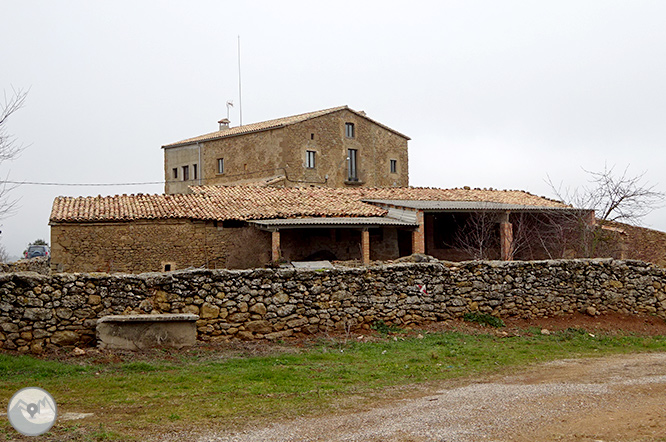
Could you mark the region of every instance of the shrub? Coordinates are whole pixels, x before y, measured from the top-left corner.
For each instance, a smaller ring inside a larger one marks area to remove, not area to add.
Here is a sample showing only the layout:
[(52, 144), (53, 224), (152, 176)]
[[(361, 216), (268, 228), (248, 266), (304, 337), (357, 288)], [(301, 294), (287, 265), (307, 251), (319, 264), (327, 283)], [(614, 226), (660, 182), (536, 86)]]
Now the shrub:
[(463, 315), (463, 319), (468, 322), (474, 322), (479, 324), (493, 327), (497, 328), (504, 327), (505, 325), (504, 321), (500, 318), (487, 314), (474, 312), (476, 313), (466, 313)]

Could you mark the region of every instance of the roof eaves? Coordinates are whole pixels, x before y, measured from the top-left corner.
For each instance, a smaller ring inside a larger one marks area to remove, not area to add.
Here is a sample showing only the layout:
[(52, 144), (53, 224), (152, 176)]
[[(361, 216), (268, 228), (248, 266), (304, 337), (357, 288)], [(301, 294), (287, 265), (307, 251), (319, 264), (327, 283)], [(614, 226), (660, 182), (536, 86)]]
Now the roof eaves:
[(405, 138), (406, 140), (410, 140), (412, 139), (408, 136), (379, 122), (358, 111), (353, 110), (353, 109), (348, 108), (346, 109), (350, 111), (356, 115), (365, 119), (389, 131), (394, 133), (399, 136)]

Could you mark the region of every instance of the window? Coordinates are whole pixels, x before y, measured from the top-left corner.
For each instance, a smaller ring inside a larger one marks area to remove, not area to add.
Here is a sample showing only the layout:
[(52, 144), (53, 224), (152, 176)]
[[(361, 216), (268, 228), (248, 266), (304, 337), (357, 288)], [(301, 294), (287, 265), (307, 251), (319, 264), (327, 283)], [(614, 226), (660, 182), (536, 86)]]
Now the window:
[(193, 167), (193, 179), (196, 180), (198, 178), (197, 174), (198, 170), (198, 166), (199, 165), (195, 164), (191, 167)]
[(219, 174), (223, 174), (224, 172), (224, 158), (218, 158), (217, 161), (217, 173)]
[(354, 123), (345, 123), (345, 134), (347, 138), (354, 138), (355, 136), (355, 128)]
[(358, 181), (357, 166), (357, 149), (348, 149), (348, 181)]
[(177, 179), (178, 177), (178, 168), (173, 168), (172, 171), (173, 179)]
[(189, 166), (182, 166), (183, 177), (183, 181), (188, 181), (189, 179)]
[(391, 159), (390, 162), (390, 173), (397, 173), (397, 160)]
[(310, 138), (312, 140), (314, 140), (315, 136), (315, 134), (313, 133), (311, 133)]
[(308, 151), (310, 150), (306, 151), (306, 168), (315, 168), (315, 156), (316, 152), (314, 151)]

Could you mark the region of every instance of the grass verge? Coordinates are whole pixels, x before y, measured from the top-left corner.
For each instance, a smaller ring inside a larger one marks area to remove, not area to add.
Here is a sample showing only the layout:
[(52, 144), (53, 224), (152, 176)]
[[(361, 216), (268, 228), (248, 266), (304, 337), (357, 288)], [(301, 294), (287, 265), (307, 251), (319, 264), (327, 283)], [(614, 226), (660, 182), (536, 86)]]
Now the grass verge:
[[(93, 412), (94, 416), (78, 421), (57, 421), (46, 440), (142, 440), (145, 432), (153, 434), (185, 428), (203, 428), (213, 425), (219, 428), (237, 428), (248, 422), (267, 421), (330, 412), (342, 408), (357, 409), (369, 405), (377, 398), (385, 397), (392, 388), (500, 371), (554, 359), (652, 351), (666, 351), (666, 336), (652, 336), (591, 334), (581, 329), (572, 329), (545, 335), (534, 329), (516, 336), (502, 337), (492, 333), (470, 334), (456, 332), (389, 335), (385, 331), (380, 339), (369, 342), (321, 340), (301, 348), (293, 347), (269, 355), (250, 357), (222, 357), (213, 349), (199, 349), (160, 357), (159, 352), (145, 359), (102, 363), (93, 359), (46, 360), (31, 357), (0, 354), (0, 393), (5, 408), (14, 391), (27, 386), (39, 386), (49, 391), (56, 399), (60, 414), (68, 412)], [(4, 419), (0, 424), (0, 439), (13, 440), (17, 435)]]

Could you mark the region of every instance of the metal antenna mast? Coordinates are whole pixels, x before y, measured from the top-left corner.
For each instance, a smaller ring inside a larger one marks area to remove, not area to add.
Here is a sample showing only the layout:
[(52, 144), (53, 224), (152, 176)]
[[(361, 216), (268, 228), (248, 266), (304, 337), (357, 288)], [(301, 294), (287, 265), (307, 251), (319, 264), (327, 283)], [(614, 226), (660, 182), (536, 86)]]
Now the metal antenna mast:
[(242, 110), (241, 77), (241, 52), (240, 35), (238, 35), (238, 78), (239, 84), (238, 82), (239, 96), (239, 118), (241, 127), (243, 125), (242, 114)]

